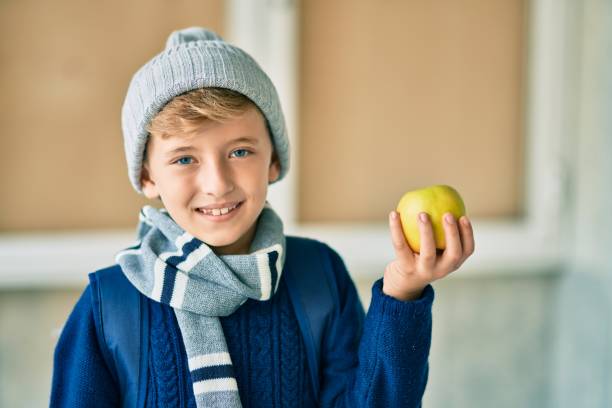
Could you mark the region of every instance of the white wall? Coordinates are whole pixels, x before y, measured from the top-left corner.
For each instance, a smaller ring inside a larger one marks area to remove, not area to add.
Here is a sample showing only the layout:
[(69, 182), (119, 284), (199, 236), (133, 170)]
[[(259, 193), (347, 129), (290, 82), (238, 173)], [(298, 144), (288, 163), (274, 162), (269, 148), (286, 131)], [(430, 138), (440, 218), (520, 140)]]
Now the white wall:
[(553, 368), (554, 392), (551, 407), (612, 407), (612, 145), (612, 0), (584, 0), (576, 17), (580, 25), (580, 35), (576, 38), (580, 51), (580, 56), (576, 71), (576, 94), (572, 141), (574, 149), (574, 173), (572, 191), (574, 202), (574, 218), (566, 231), (567, 251), (571, 253), (571, 262), (559, 290), (559, 301), (555, 337), (555, 363)]

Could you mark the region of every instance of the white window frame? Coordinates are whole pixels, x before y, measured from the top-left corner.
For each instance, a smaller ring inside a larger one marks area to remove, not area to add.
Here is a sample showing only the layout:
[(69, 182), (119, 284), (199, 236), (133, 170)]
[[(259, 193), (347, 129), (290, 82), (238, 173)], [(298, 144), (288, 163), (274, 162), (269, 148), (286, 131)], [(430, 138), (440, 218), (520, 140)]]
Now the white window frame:
[[(561, 246), (561, 223), (567, 210), (563, 205), (567, 190), (569, 150), (566, 146), (567, 131), (563, 121), (568, 105), (565, 101), (565, 68), (573, 56), (563, 45), (569, 34), (565, 1), (533, 0), (529, 4), (529, 23), (525, 144), (525, 215), (522, 219), (473, 220), (477, 249), (472, 257), (453, 278), (477, 276), (484, 274), (546, 273), (556, 271), (565, 260)], [(298, 109), (298, 0), (232, 0), (227, 3), (227, 39), (243, 48), (256, 59), (273, 80), (280, 95), (289, 131), (291, 146), (291, 169), (284, 180), (270, 187), (268, 199), (283, 220), (286, 234), (310, 237), (327, 243), (339, 252), (354, 278), (375, 279), (382, 276), (384, 266), (394, 257), (386, 218), (377, 223), (361, 223), (336, 225), (296, 223), (299, 137), (296, 121)], [(133, 243), (136, 228), (130, 230), (0, 234), (0, 287), (65, 286), (81, 286), (87, 282), (87, 273), (114, 263), (114, 253)]]

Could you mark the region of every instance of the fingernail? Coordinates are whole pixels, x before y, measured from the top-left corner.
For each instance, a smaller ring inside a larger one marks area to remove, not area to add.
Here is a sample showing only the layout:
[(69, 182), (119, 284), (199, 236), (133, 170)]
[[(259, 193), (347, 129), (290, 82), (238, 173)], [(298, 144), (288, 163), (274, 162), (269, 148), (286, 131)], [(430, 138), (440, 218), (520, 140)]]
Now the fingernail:
[(455, 222), (454, 216), (452, 214), (448, 213), (445, 215), (445, 219), (446, 221), (449, 225), (453, 225)]
[(427, 221), (427, 214), (423, 212), (419, 214), (419, 218), (421, 222), (426, 223)]
[(465, 226), (469, 226), (470, 223), (467, 217), (465, 216), (464, 215), (461, 219), (461, 223)]
[(394, 211), (393, 211), (390, 213), (391, 219), (395, 220), (397, 217), (397, 213)]

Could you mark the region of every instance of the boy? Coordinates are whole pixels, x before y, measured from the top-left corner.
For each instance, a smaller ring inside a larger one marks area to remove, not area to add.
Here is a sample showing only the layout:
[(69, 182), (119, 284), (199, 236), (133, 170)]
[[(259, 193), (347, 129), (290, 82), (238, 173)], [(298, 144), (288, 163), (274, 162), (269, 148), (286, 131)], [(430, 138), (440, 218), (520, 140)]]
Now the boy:
[[(466, 217), (457, 222), (451, 216), (445, 224), (448, 249), (437, 259), (430, 222), (426, 216), (421, 224), (422, 254), (414, 255), (406, 243), (395, 210), (389, 216), (391, 236), (397, 258), (387, 265), (383, 277), (373, 284), (371, 305), (366, 316), (341, 257), (324, 243), (317, 243), (332, 266), (337, 294), (338, 311), (328, 323), (323, 338), (318, 379), (309, 378), (305, 347), (289, 297), (284, 268), (287, 259), (299, 262), (300, 252), (287, 253), (287, 239), (281, 221), (266, 200), (268, 185), (282, 179), (289, 167), (289, 146), (278, 96), (268, 77), (248, 55), (206, 29), (194, 27), (171, 33), (164, 50), (141, 68), (131, 81), (122, 111), (123, 131), (130, 179), (135, 189), (151, 199), (161, 199), (164, 210), (146, 206), (141, 210), (137, 244), (118, 253), (116, 260), (132, 285), (147, 299), (150, 312), (150, 344), (145, 405), (164, 407), (306, 407), (323, 406), (346, 407), (419, 407), (427, 380), (431, 327), (432, 282), (454, 271), (474, 251), (473, 233)], [(124, 398), (103, 357), (99, 337), (99, 317), (91, 282), (77, 303), (64, 328), (55, 351), (51, 406), (117, 406)]]

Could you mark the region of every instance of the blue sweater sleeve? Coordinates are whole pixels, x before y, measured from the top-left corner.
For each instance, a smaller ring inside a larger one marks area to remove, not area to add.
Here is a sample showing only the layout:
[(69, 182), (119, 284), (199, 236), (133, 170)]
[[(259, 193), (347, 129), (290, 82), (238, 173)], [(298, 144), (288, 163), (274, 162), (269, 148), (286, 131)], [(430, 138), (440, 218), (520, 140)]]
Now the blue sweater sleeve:
[(434, 297), (433, 286), (427, 285), (420, 299), (412, 301), (401, 301), (386, 295), (382, 291), (382, 277), (373, 284), (371, 304), (365, 316), (354, 285), (341, 258), (333, 249), (329, 248), (339, 293), (339, 313), (331, 323), (323, 346), (320, 399), (320, 407), (420, 407), (428, 376), (428, 359), (431, 342), (431, 331), (432, 327), (431, 310)]
[(103, 358), (97, 339), (94, 319), (91, 286), (88, 285), (74, 307), (63, 328), (54, 353), (52, 383), (50, 399), (50, 407), (115, 407), (120, 405), (120, 400), (118, 388)]

